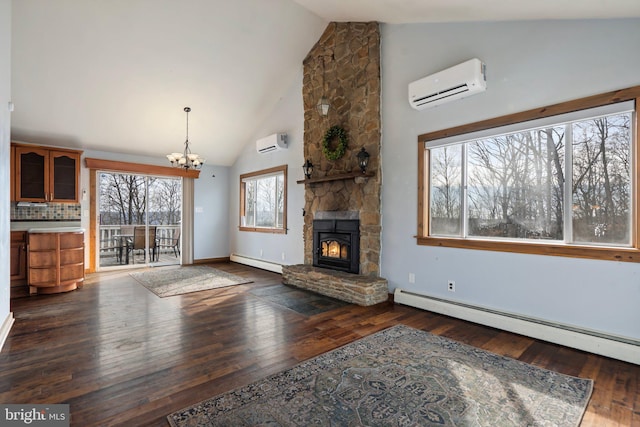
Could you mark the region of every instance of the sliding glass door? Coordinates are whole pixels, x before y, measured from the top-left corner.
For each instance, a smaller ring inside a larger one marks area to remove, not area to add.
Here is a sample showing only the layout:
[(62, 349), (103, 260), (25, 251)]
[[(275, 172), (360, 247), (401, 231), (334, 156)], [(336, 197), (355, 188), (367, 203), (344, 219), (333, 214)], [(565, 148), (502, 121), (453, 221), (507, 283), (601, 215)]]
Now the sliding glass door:
[(180, 178), (174, 178), (110, 172), (98, 172), (98, 204), (99, 208), (98, 225), (98, 268), (122, 267), (180, 264), (182, 182)]

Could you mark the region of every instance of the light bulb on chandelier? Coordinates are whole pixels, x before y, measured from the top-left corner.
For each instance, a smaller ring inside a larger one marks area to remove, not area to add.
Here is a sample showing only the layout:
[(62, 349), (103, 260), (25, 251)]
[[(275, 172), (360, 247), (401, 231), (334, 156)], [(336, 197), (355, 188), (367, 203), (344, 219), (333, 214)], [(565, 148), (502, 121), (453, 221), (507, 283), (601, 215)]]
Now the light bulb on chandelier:
[(190, 107), (185, 107), (184, 110), (186, 114), (186, 135), (184, 152), (182, 153), (175, 152), (167, 155), (167, 159), (171, 162), (172, 166), (188, 169), (200, 169), (205, 161), (198, 155), (191, 152), (189, 145), (188, 130), (189, 130), (188, 117), (190, 111), (191, 111)]

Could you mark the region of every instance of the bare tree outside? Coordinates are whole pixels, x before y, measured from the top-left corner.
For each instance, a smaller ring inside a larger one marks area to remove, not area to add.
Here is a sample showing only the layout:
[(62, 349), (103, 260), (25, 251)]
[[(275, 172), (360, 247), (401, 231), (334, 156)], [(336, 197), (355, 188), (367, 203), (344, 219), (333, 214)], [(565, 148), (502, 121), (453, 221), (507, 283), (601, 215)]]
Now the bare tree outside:
[(145, 184), (144, 177), (133, 175), (110, 173), (102, 173), (99, 175), (100, 191), (100, 225), (107, 225), (132, 224), (139, 224), (144, 223), (146, 203), (145, 193)]
[(469, 210), (469, 235), (479, 236), (534, 239), (562, 239), (562, 180), (553, 164), (557, 162), (562, 165), (558, 151), (563, 150), (564, 128), (554, 128), (521, 132), (478, 141), (468, 144), (468, 188)]
[(276, 214), (276, 227), (283, 227), (284, 221), (284, 206), (285, 202), (284, 179), (284, 175), (277, 175), (276, 186), (276, 202), (275, 206)]
[[(100, 195), (100, 225), (121, 225), (125, 224), (138, 225), (145, 224), (148, 204), (149, 214), (149, 225), (179, 224), (181, 217), (181, 183), (179, 179), (150, 177), (130, 174), (112, 173), (99, 173)], [(149, 188), (149, 200), (147, 200), (147, 184)]]
[(631, 114), (619, 114), (573, 124), (573, 185), (572, 191), (574, 240), (580, 242), (599, 242), (622, 244), (629, 242), (631, 226), (630, 210), (631, 198)]
[(252, 227), (276, 228), (283, 227), (284, 221), (284, 204), (285, 200), (284, 183), (284, 174), (273, 175), (248, 179), (243, 182), (244, 188), (244, 209), (243, 226)]
[(243, 220), (243, 226), (252, 227), (256, 225), (255, 205), (256, 195), (256, 188), (257, 184), (256, 180), (249, 180), (244, 183), (245, 189), (245, 203), (244, 201), (245, 210)]
[(157, 225), (178, 224), (181, 222), (182, 195), (182, 186), (179, 179), (171, 178), (157, 178), (149, 181), (149, 224)]
[[(583, 243), (630, 244), (631, 228), (631, 113), (623, 113), (545, 128), (524, 131), (487, 138), (452, 147), (430, 148), (430, 222), (432, 235), (457, 235), (461, 232), (456, 227), (466, 210), (467, 235), (479, 237), (567, 241)], [(565, 197), (569, 197), (572, 236), (565, 236), (567, 218)], [(572, 194), (565, 195), (565, 177), (568, 165), (572, 182)], [(566, 165), (566, 149), (571, 149), (572, 164)], [(461, 164), (462, 152), (466, 147), (466, 164)], [(460, 190), (466, 186), (466, 197), (465, 201)], [(462, 171), (466, 172), (466, 182), (461, 182)]]
[(432, 232), (441, 235), (458, 236), (461, 232), (461, 201), (462, 177), (461, 173), (462, 145), (438, 148), (430, 150), (431, 190), (432, 196), (430, 206), (432, 220), (430, 224)]
[[(145, 176), (132, 174), (103, 172), (98, 175), (99, 195), (99, 242), (100, 266), (104, 267), (133, 263), (136, 257), (140, 260), (160, 261), (159, 257), (162, 250), (176, 252), (174, 238), (180, 231), (182, 200), (182, 181), (178, 178)], [(140, 248), (138, 239), (140, 227), (144, 230), (144, 244)]]
[(257, 180), (256, 214), (256, 226), (261, 227), (274, 227), (276, 223), (276, 177), (274, 176), (273, 176)]

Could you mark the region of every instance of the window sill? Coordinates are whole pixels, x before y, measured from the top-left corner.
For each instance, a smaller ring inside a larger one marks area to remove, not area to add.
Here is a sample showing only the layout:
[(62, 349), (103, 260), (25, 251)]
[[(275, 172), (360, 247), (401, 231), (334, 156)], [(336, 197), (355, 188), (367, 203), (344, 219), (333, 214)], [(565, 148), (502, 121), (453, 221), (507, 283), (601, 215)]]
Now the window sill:
[(257, 232), (275, 234), (286, 234), (286, 229), (264, 228), (244, 227), (240, 226), (239, 231)]
[(434, 246), (465, 249), (493, 251), (540, 255), (560, 256), (574, 258), (592, 259), (599, 260), (633, 262), (640, 262), (640, 251), (636, 248), (611, 248), (580, 246), (570, 246), (539, 243), (501, 242), (464, 239), (433, 237), (417, 237), (417, 244), (425, 246)]

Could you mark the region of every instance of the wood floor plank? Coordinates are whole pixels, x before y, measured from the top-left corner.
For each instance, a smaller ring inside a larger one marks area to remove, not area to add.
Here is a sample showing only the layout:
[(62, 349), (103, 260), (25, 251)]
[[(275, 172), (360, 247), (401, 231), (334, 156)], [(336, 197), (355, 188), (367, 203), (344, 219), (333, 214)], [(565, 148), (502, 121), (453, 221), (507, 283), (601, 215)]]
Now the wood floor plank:
[(397, 324), (403, 324), (447, 337), (544, 368), (595, 380), (594, 392), (581, 426), (640, 426), (640, 367), (506, 332), (393, 303), (384, 303), (371, 307), (360, 307), (351, 304), (313, 315), (305, 315), (264, 298), (265, 293), (286, 292), (289, 298), (302, 293), (285, 288), (277, 274), (233, 263), (218, 263), (213, 266), (248, 279), (253, 283), (160, 299), (138, 283), (125, 270), (89, 275), (83, 289), (65, 294), (27, 297), (12, 300), (11, 305), (16, 321), (0, 355), (0, 403), (69, 403), (71, 408), (73, 426), (167, 426), (166, 414), (294, 366), (302, 361)]
[(534, 341), (533, 339), (527, 339), (511, 333), (506, 332), (499, 333), (483, 345), (482, 348), (505, 356), (517, 359)]

